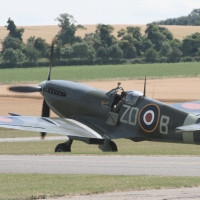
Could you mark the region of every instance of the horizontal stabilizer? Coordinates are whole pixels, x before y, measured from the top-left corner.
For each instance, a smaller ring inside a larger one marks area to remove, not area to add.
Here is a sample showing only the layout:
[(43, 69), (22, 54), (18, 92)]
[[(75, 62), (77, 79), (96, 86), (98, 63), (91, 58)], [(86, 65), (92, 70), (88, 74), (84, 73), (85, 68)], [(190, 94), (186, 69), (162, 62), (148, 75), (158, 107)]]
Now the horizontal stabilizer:
[(177, 127), (175, 132), (178, 133), (189, 132), (193, 132), (200, 131), (200, 124), (191, 124), (193, 125), (189, 125)]

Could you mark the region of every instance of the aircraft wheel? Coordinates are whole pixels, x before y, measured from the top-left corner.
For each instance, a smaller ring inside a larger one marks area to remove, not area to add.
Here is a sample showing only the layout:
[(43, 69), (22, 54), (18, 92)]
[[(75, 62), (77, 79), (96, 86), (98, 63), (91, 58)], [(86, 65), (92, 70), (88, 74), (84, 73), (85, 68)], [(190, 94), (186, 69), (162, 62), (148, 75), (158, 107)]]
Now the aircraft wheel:
[(71, 146), (69, 146), (65, 143), (60, 143), (62, 144), (58, 144), (55, 149), (55, 152), (71, 152)]
[(110, 146), (113, 152), (117, 152), (118, 151), (117, 146), (115, 143), (116, 142), (110, 141)]

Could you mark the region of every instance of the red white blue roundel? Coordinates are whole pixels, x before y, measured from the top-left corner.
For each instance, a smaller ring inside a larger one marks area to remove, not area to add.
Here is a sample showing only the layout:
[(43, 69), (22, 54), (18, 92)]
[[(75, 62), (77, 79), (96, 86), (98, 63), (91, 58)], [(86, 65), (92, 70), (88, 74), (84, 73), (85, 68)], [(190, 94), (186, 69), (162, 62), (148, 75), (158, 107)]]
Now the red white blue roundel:
[(140, 114), (139, 112), (138, 120), (141, 127), (144, 131), (149, 132), (153, 132), (157, 127), (160, 115), (160, 110), (158, 106), (154, 104), (149, 104), (147, 105), (141, 109)]

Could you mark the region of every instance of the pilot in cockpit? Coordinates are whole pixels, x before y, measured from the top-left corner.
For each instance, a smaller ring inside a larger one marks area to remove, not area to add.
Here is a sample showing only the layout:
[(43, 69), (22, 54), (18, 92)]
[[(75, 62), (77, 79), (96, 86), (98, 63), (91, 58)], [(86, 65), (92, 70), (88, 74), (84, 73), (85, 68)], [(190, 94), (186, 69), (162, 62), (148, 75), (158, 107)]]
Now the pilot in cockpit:
[(115, 108), (114, 106), (114, 112), (119, 113), (121, 107), (125, 100), (126, 96), (127, 93), (123, 90), (123, 92), (122, 90), (120, 97), (121, 95), (121, 99), (116, 106)]

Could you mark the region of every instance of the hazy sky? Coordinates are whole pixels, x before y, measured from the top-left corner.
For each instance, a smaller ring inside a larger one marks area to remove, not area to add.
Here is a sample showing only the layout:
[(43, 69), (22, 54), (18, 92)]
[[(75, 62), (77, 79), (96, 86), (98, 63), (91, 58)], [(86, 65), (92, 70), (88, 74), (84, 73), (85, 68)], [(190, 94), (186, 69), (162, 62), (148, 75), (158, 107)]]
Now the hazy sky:
[(77, 22), (81, 24), (95, 24), (99, 23), (112, 24), (144, 24), (149, 23), (153, 21), (162, 20), (169, 18), (182, 16), (187, 15), (195, 8), (200, 8), (200, 0), (31, 0), (1, 0), (0, 13), (0, 26), (6, 25), (7, 20), (9, 17), (14, 20), (17, 26), (34, 25), (55, 25), (59, 24), (54, 20), (62, 13), (67, 13), (73, 15)]

